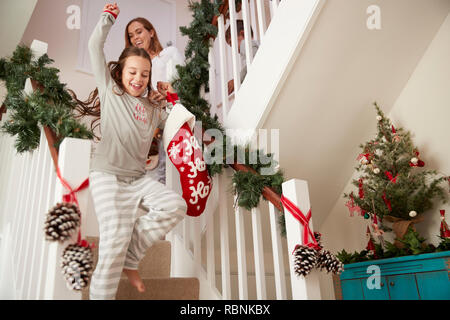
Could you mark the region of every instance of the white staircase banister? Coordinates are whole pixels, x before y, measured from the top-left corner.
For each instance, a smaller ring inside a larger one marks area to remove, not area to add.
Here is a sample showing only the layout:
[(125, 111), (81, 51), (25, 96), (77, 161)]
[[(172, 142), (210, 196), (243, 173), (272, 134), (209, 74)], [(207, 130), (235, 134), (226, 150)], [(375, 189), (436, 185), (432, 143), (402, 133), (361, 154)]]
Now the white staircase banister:
[[(292, 292), (292, 298), (295, 300), (320, 300), (321, 298), (319, 278), (317, 270), (313, 270), (310, 274), (305, 277), (297, 276), (294, 270), (294, 261), (291, 254), (294, 250), (297, 244), (303, 245), (302, 231), (303, 233), (303, 227), (300, 222), (293, 217), (288, 210), (285, 210), (285, 218), (287, 242), (290, 255), (289, 261), (291, 278)], [(283, 195), (291, 201), (295, 205), (306, 215), (310, 208), (311, 208), (309, 196), (309, 191), (307, 182), (303, 180), (292, 179), (282, 184), (282, 189)], [(313, 230), (312, 217), (309, 222), (310, 229)]]
[[(79, 186), (89, 175), (91, 144), (91, 140), (86, 140), (70, 138), (65, 138), (61, 144), (59, 150), (59, 161), (58, 163), (62, 177), (69, 183), (72, 188)], [(62, 245), (56, 242), (49, 243), (47, 276), (45, 287), (45, 299), (74, 299), (78, 300), (81, 299), (81, 293), (67, 289), (64, 278), (61, 273), (60, 268), (60, 259), (65, 248), (70, 242), (66, 242)], [(77, 193), (77, 199), (79, 203), (81, 214), (81, 230), (85, 229), (87, 217), (88, 196), (89, 190), (85, 189)], [(63, 194), (67, 193), (61, 182), (57, 181), (55, 189), (55, 198), (58, 202), (62, 200)], [(73, 238), (72, 242), (76, 242), (77, 234), (75, 234)]]

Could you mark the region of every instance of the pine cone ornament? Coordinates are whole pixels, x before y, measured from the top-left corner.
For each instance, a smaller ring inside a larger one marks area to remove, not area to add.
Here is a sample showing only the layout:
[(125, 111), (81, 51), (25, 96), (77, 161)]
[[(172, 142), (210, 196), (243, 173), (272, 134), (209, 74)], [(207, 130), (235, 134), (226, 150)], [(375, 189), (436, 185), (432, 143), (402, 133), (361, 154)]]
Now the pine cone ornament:
[(78, 206), (73, 203), (62, 202), (64, 203), (59, 203), (50, 210), (47, 214), (44, 229), (46, 237), (46, 240), (63, 242), (71, 237), (75, 233), (77, 229), (80, 225), (80, 212)]
[(308, 275), (317, 264), (317, 251), (313, 248), (306, 246), (302, 245), (298, 245), (294, 252), (294, 269), (295, 273), (299, 276), (304, 276)]
[(316, 241), (320, 249), (323, 247), (321, 243), (322, 234), (318, 232), (315, 232), (313, 233)]
[(321, 250), (318, 255), (317, 260), (317, 264), (316, 266), (321, 270), (325, 269), (328, 273), (340, 274), (343, 270), (344, 267), (342, 262), (334, 255), (329, 251), (327, 250)]
[(88, 247), (84, 247), (77, 244), (72, 244), (67, 246), (63, 253), (61, 261), (61, 266), (62, 272), (67, 282), (66, 284), (69, 289), (78, 291), (81, 290), (87, 286), (91, 275), (93, 270), (93, 257), (91, 249)]

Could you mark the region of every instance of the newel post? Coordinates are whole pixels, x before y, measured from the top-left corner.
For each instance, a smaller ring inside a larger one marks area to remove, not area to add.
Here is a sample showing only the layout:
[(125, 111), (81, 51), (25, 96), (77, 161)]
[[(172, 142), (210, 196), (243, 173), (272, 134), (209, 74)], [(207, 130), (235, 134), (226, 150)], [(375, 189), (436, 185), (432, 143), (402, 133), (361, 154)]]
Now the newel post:
[[(90, 140), (70, 138), (65, 138), (59, 148), (59, 152), (58, 163), (62, 177), (66, 180), (73, 189), (77, 188), (89, 175), (91, 144)], [(66, 286), (66, 282), (61, 272), (60, 263), (63, 251), (69, 244), (77, 242), (77, 233), (72, 236), (71, 241), (67, 241), (62, 244), (55, 242), (48, 243), (48, 261), (47, 278), (45, 282), (45, 299), (81, 300), (81, 292), (71, 291)], [(80, 190), (76, 195), (79, 203), (81, 214), (81, 221), (82, 239), (85, 235), (86, 225), (92, 217), (88, 217), (88, 205), (89, 189)], [(62, 195), (69, 193), (62, 184), (58, 177), (56, 177), (55, 192), (55, 204), (62, 201)]]
[[(297, 244), (303, 244), (302, 231), (303, 233), (303, 227), (299, 221), (295, 219), (289, 211), (285, 209), (285, 215), (286, 233), (289, 256), (289, 262), (292, 290), (292, 300), (321, 300), (320, 286), (318, 274), (318, 271), (314, 269), (306, 278), (295, 274), (294, 269), (294, 258), (292, 254)], [(282, 191), (284, 196), (292, 202), (306, 215), (310, 208), (311, 208), (309, 196), (309, 191), (307, 181), (295, 179), (292, 179), (282, 184)], [(314, 215), (314, 210), (312, 210), (312, 216), (309, 222), (309, 228), (314, 231), (312, 222)]]

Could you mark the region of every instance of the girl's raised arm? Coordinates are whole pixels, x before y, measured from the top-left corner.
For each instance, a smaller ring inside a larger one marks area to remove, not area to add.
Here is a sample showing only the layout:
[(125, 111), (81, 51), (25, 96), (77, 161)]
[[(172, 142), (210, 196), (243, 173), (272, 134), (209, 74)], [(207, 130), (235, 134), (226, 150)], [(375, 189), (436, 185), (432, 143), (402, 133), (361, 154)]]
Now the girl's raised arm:
[(106, 5), (98, 23), (97, 24), (89, 40), (88, 46), (91, 63), (94, 74), (99, 91), (103, 91), (106, 87), (111, 78), (107, 65), (104, 53), (104, 46), (108, 33), (115, 21), (119, 12), (117, 5), (110, 5)]

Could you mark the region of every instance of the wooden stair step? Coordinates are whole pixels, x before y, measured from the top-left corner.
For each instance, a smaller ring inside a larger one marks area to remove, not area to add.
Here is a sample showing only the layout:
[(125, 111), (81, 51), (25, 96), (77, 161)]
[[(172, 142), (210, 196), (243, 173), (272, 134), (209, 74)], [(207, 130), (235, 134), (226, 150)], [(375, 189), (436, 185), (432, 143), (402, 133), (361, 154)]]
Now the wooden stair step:
[(121, 279), (118, 288), (116, 298), (118, 300), (199, 300), (199, 280), (196, 278), (156, 278), (154, 279), (143, 279), (146, 289), (145, 293), (139, 293), (136, 288), (131, 285), (127, 279)]
[[(142, 278), (166, 278), (170, 277), (171, 259), (171, 242), (164, 240), (156, 241), (148, 250), (145, 256), (141, 261), (139, 265), (139, 273)], [(93, 250), (93, 255), (94, 269), (97, 264), (98, 260), (98, 251), (99, 237), (87, 237), (87, 242), (96, 244)], [(126, 278), (126, 274), (122, 274), (122, 278)]]

